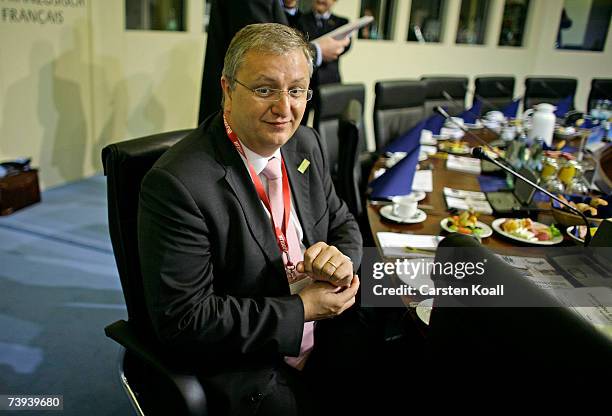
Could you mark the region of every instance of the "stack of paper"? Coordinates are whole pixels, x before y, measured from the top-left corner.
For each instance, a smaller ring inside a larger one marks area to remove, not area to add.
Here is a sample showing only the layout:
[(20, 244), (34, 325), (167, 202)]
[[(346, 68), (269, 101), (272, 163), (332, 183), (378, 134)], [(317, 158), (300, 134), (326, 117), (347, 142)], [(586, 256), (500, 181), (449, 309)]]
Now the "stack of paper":
[(467, 173), (480, 174), (481, 172), (481, 164), (479, 159), (467, 157), (457, 156), (451, 155), (449, 154), (447, 159), (446, 168), (450, 170), (463, 172)]
[(468, 191), (444, 187), (444, 193), (447, 206), (448, 209), (471, 210), (485, 214), (490, 215), (493, 213), (492, 207), (486, 199), (486, 195), (482, 192)]
[(412, 190), (414, 191), (433, 192), (433, 179), (431, 170), (419, 170), (415, 172), (413, 181), (412, 186)]
[(406, 258), (433, 257), (435, 254), (435, 250), (440, 242), (444, 237), (440, 236), (426, 235), (416, 235), (400, 233), (386, 232), (377, 232), (379, 243), (385, 257), (408, 257)]

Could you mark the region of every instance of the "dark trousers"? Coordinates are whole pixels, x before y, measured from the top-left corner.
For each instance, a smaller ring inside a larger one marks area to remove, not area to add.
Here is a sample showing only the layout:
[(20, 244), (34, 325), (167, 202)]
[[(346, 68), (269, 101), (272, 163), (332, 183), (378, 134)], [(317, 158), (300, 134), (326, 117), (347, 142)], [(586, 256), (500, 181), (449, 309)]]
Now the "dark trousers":
[(379, 311), (353, 307), (338, 317), (317, 322), (315, 333), (315, 346), (303, 370), (299, 371), (283, 364), (278, 370), (276, 388), (261, 402), (257, 415), (314, 415), (359, 413), (366, 401), (368, 405), (385, 402), (388, 390), (384, 383), (391, 378), (385, 375), (389, 369), (384, 367), (383, 334), (379, 319)]

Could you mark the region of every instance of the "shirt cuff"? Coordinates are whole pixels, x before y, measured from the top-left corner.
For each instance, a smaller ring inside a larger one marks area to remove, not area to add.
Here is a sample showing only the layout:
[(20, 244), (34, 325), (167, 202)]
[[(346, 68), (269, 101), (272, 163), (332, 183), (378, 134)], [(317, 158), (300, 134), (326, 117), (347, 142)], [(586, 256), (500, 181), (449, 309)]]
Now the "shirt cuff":
[(311, 42), (311, 43), (314, 47), (316, 51), (315, 64), (316, 67), (320, 67), (323, 61), (321, 49), (317, 42)]

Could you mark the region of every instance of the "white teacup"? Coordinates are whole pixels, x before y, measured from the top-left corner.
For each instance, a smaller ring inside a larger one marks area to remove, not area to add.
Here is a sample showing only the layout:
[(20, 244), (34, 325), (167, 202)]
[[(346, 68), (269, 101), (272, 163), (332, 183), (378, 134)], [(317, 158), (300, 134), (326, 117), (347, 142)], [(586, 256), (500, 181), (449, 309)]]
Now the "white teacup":
[(421, 132), (420, 141), (423, 144), (430, 144), (435, 141), (433, 140), (433, 136), (432, 131), (427, 129), (423, 129)]
[(515, 126), (506, 126), (502, 128), (501, 132), (501, 136), (502, 140), (507, 141), (513, 140), (515, 137), (517, 132)]
[(392, 199), (394, 204), (393, 207), (393, 214), (398, 217), (403, 218), (411, 218), (416, 214), (418, 202), (414, 198), (412, 195), (407, 195), (405, 196), (399, 196)]
[(505, 118), (504, 114), (500, 111), (490, 111), (486, 113), (486, 119), (492, 122), (496, 122), (500, 123), (500, 122), (504, 121)]
[(451, 128), (457, 129), (461, 127), (458, 126), (464, 126), (464, 121), (462, 118), (458, 117), (450, 117), (450, 120), (445, 121), (445, 126)]

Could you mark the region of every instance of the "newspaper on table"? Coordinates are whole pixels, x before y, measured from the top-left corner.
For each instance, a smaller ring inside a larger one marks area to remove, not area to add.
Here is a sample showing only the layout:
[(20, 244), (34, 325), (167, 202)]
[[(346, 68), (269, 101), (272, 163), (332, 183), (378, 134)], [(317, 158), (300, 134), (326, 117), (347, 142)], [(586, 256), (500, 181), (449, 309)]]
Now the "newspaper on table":
[(444, 237), (431, 235), (417, 235), (401, 233), (387, 232), (378, 232), (377, 237), (384, 256), (394, 258), (413, 258), (434, 257), (436, 249), (439, 243)]
[(457, 171), (466, 173), (479, 174), (481, 173), (481, 161), (475, 158), (451, 155), (449, 154), (447, 158), (446, 167), (449, 170), (453, 171)]
[(489, 215), (493, 214), (493, 209), (487, 200), (485, 194), (481, 192), (462, 190), (444, 187), (443, 193), (444, 192), (446, 204), (448, 209), (470, 210), (484, 214)]

